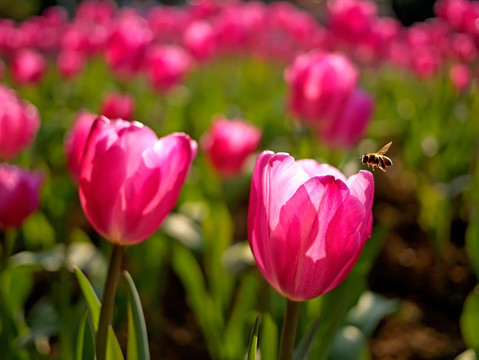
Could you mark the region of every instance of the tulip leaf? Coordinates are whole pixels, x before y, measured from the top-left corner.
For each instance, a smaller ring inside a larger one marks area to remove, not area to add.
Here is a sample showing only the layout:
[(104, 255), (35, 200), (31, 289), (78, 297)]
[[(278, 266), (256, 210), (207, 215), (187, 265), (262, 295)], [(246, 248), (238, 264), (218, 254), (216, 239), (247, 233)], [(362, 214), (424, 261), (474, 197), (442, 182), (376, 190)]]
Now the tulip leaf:
[(260, 346), (261, 352), (261, 360), (275, 360), (279, 357), (277, 356), (278, 342), (278, 329), (277, 325), (273, 320), (269, 313), (265, 313), (262, 317), (262, 325)]
[(477, 330), (477, 325), (479, 322), (479, 286), (478, 284), (468, 296), (464, 304), (463, 311), (461, 315), (460, 322), (462, 335), (465, 342), (468, 347), (474, 349), (475, 351), (479, 351), (479, 333)]
[(244, 276), (241, 280), (241, 284), (237, 293), (233, 308), (228, 318), (228, 322), (224, 334), (221, 358), (236, 358), (242, 354), (243, 354), (247, 339), (245, 338), (247, 321), (250, 317), (249, 315), (254, 308), (256, 300), (256, 295), (258, 290), (257, 277), (252, 272)]
[[(95, 330), (97, 330), (99, 321), (101, 304), (92, 287), (87, 277), (83, 274), (79, 268), (75, 267), (74, 270), (81, 289), (87, 303), (87, 305)], [(111, 326), (110, 326), (108, 334), (107, 355), (107, 359), (112, 360), (124, 359), (120, 346)]]
[[(94, 333), (90, 327), (91, 322), (88, 315), (88, 310), (85, 309), (80, 321), (77, 338), (76, 345), (76, 350), (75, 359), (77, 360), (90, 359), (94, 357), (94, 339), (93, 341)], [(87, 331), (87, 324), (89, 325), (88, 327), (89, 329)]]
[(313, 323), (309, 329), (305, 334), (297, 346), (294, 353), (294, 360), (304, 360), (308, 358), (312, 345), (316, 337), (316, 334), (319, 328), (320, 320), (319, 316)]
[(129, 331), (128, 342), (128, 360), (149, 360), (150, 356), (149, 352), (147, 331), (143, 312), (139, 296), (132, 278), (129, 273), (125, 271), (123, 274), (126, 279), (129, 299), (128, 306)]
[(186, 291), (188, 304), (192, 308), (197, 318), (212, 353), (219, 354), (222, 344), (221, 335), (224, 327), (222, 318), (219, 317), (218, 310), (210, 295), (206, 291), (205, 279), (202, 275), (202, 270), (192, 253), (184, 246), (174, 241), (172, 255), (172, 264), (175, 272), (180, 279)]
[(258, 341), (259, 325), (259, 321), (260, 317), (259, 314), (256, 318), (251, 334), (248, 349), (248, 354), (247, 359), (250, 360), (255, 360), (256, 358), (256, 353)]

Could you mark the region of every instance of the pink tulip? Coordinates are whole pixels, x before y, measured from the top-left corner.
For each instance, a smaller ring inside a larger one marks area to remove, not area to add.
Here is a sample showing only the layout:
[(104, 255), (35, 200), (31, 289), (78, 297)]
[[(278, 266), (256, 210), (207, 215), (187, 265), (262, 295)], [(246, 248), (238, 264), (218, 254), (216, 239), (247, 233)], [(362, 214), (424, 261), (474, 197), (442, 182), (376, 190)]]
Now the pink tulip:
[(57, 62), (58, 69), (60, 74), (63, 78), (68, 79), (73, 77), (79, 74), (83, 68), (85, 63), (85, 57), (81, 52), (73, 50), (67, 50), (69, 49), (63, 51), (58, 55)]
[(80, 200), (85, 214), (95, 229), (108, 240), (118, 245), (132, 245), (145, 240), (157, 229), (176, 203), (180, 191), (197, 151), (197, 144), (188, 135), (181, 133), (172, 134), (159, 139), (151, 129), (139, 123), (120, 120), (111, 121), (104, 117), (99, 117), (94, 122), (83, 155), (79, 185)]
[(169, 45), (157, 46), (151, 46), (148, 58), (148, 67), (147, 69), (150, 81), (155, 89), (160, 92), (166, 92), (179, 83), (180, 83), (192, 66), (192, 58), (184, 49), (178, 46)]
[(257, 159), (251, 186), (248, 221), (248, 235), (250, 246), (260, 271), (273, 288), (286, 298), (295, 301), (305, 301), (321, 295), (333, 289), (343, 281), (356, 262), (366, 241), (370, 237), (372, 225), (372, 207), (374, 191), (374, 181), (371, 172), (362, 171), (348, 178), (335, 168), (326, 164), (320, 165), (313, 160), (295, 161), (289, 154), (264, 151)]
[(226, 178), (235, 176), (240, 172), (249, 156), (258, 148), (261, 137), (261, 131), (257, 128), (240, 119), (230, 120), (222, 118), (214, 122), (211, 130), (202, 137), (201, 144), (209, 159), (220, 176)]
[(216, 33), (211, 24), (205, 21), (197, 21), (190, 24), (186, 29), (183, 35), (183, 42), (185, 47), (197, 60), (204, 61), (211, 59), (215, 53), (217, 46)]
[(331, 122), (336, 118), (351, 94), (356, 87), (359, 75), (359, 73), (355, 66), (344, 56), (339, 54), (329, 54), (317, 52), (312, 52), (298, 56), (291, 66), (286, 69), (285, 76), (286, 80), (290, 87), (290, 107), (292, 112), (309, 123), (319, 128), (329, 128)]
[(472, 81), (472, 72), (469, 66), (462, 64), (458, 63), (451, 66), (450, 70), (449, 75), (451, 82), (455, 89), (461, 92), (465, 91), (470, 85)]
[(81, 163), (87, 139), (94, 121), (98, 116), (94, 114), (86, 111), (82, 111), (78, 113), (71, 131), (66, 135), (64, 147), (67, 159), (67, 163), (68, 169), (73, 178), (78, 182), (80, 177), (81, 167)]
[(41, 79), (46, 69), (46, 61), (43, 56), (39, 53), (33, 50), (29, 49), (22, 49), (17, 52), (14, 57), (12, 61), (12, 74), (15, 81), (19, 84), (33, 84), (38, 83)]
[(40, 121), (38, 112), (35, 106), (25, 101), (21, 101), (13, 90), (4, 86), (0, 85), (0, 160), (8, 160), (13, 158), (33, 141), (40, 125)]
[(113, 119), (119, 118), (125, 120), (132, 120), (133, 116), (135, 104), (133, 97), (127, 94), (113, 93), (109, 93), (104, 97), (102, 104), (100, 114), (108, 118)]
[(374, 105), (374, 101), (372, 97), (360, 89), (356, 89), (350, 96), (339, 115), (329, 129), (325, 129), (319, 133), (320, 138), (327, 144), (333, 147), (350, 148), (357, 144), (357, 143), (363, 136), (372, 114)]
[(0, 166), (0, 228), (18, 228), (28, 215), (36, 211), (39, 205), (39, 197), (40, 189), (44, 181), (44, 176), (42, 173), (26, 170), (19, 167), (3, 163)]
[(143, 66), (147, 49), (152, 39), (153, 34), (144, 18), (132, 11), (124, 11), (116, 20), (106, 45), (105, 54), (107, 62), (116, 73), (125, 77), (135, 75)]
[(372, 26), (377, 16), (377, 7), (375, 2), (366, 0), (336, 0), (327, 2), (328, 14), (328, 26), (333, 35), (338, 39), (351, 45), (355, 45), (359, 41), (368, 36)]

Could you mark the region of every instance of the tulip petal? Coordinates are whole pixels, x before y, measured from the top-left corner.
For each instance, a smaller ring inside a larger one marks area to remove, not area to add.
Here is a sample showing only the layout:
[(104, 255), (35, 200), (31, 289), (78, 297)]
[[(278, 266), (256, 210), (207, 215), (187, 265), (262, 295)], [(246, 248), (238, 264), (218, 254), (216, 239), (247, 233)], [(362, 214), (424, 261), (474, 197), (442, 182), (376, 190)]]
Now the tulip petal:
[(125, 187), (125, 196), (128, 203), (135, 203), (125, 220), (125, 233), (129, 234), (129, 239), (134, 239), (138, 242), (150, 236), (158, 227), (176, 203), (182, 186), (185, 180), (193, 159), (196, 153), (196, 143), (184, 134), (172, 134), (157, 141), (154, 146), (146, 150), (142, 157), (142, 161), (139, 168), (132, 178), (130, 178)]
[(318, 164), (315, 160), (310, 159), (300, 160), (296, 163), (300, 164), (304, 171), (311, 177), (325, 175), (333, 175), (336, 179), (340, 179), (346, 182), (346, 177), (336, 168), (328, 164)]

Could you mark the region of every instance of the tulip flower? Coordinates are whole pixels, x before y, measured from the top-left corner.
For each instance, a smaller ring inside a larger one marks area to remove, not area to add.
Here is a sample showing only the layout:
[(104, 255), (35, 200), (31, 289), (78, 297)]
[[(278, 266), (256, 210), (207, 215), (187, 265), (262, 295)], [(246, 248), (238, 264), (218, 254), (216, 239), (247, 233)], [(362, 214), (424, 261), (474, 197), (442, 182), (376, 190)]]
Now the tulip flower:
[(127, 94), (110, 93), (105, 96), (103, 100), (100, 113), (106, 117), (112, 119), (119, 118), (125, 120), (131, 120), (133, 117), (134, 107), (135, 105), (133, 97)]
[(38, 112), (35, 106), (19, 99), (14, 91), (6, 86), (0, 85), (0, 159), (6, 160), (11, 159), (17, 155), (21, 151), (32, 142), (40, 125), (40, 121)]
[(67, 159), (67, 163), (68, 169), (73, 178), (78, 182), (80, 177), (81, 163), (86, 143), (93, 123), (98, 116), (94, 114), (86, 111), (81, 111), (77, 116), (71, 130), (67, 135), (65, 139), (65, 145), (64, 147)]
[(41, 79), (46, 69), (46, 61), (43, 56), (39, 53), (33, 50), (29, 49), (22, 49), (17, 52), (14, 57), (12, 61), (12, 75), (15, 81), (19, 84), (33, 84), (38, 83)]
[(472, 81), (472, 72), (469, 66), (464, 64), (458, 63), (451, 66), (450, 70), (449, 75), (451, 82), (455, 89), (460, 92), (464, 92), (470, 85)]
[(152, 34), (145, 20), (133, 11), (125, 11), (121, 15), (117, 17), (115, 22), (111, 29), (111, 33), (106, 45), (105, 54), (106, 60), (110, 67), (119, 75), (125, 77), (129, 77), (135, 75), (143, 65), (144, 57), (148, 47), (152, 39)]
[(218, 174), (225, 178), (231, 177), (236, 175), (241, 171), (244, 164), (247, 159), (258, 147), (261, 137), (261, 131), (257, 128), (240, 119), (230, 120), (220, 118), (214, 122), (211, 130), (202, 137), (201, 144), (208, 157)]
[(12, 165), (2, 163), (0, 166), (0, 229), (5, 228), (18, 228), (29, 215), (38, 209), (39, 205), (39, 195), (41, 187), (44, 181), (44, 176), (42, 173), (31, 171)]
[(114, 244), (102, 298), (102, 303), (95, 345), (96, 359), (105, 360), (108, 329), (111, 322), (115, 292), (121, 268), (121, 260), (124, 247), (144, 241), (157, 229), (175, 204), (197, 150), (197, 145), (188, 135), (180, 133), (172, 134), (159, 139), (152, 130), (138, 122), (130, 122), (119, 119), (111, 121), (101, 115), (93, 124), (86, 145), (82, 161), (79, 184), (80, 201), (87, 218), (98, 232)]
[(323, 129), (318, 135), (328, 146), (343, 148), (352, 148), (363, 136), (373, 112), (374, 102), (372, 97), (360, 89), (356, 89), (349, 97), (344, 106), (344, 107), (336, 119), (328, 129)]
[(184, 49), (178, 46), (168, 45), (157, 45), (151, 47), (148, 57), (147, 64), (147, 70), (150, 81), (155, 89), (160, 92), (164, 92), (169, 90), (176, 85), (181, 82), (183, 78), (192, 66), (192, 58)]
[(79, 184), (80, 200), (86, 216), (97, 231), (111, 242), (121, 245), (132, 245), (145, 240), (157, 229), (175, 204), (196, 152), (196, 143), (185, 134), (173, 134), (159, 139), (151, 129), (137, 122), (129, 122), (122, 120), (111, 121), (104, 117), (100, 117), (95, 120), (85, 147), (81, 168)]
[(211, 24), (205, 21), (197, 21), (190, 24), (185, 30), (183, 37), (183, 41), (184, 45), (197, 60), (204, 61), (211, 59), (214, 54), (215, 54), (217, 46), (216, 32)]
[(347, 178), (338, 170), (328, 165), (320, 165), (313, 160), (295, 161), (289, 154), (266, 151), (259, 155), (254, 171), (251, 188), (248, 223), (248, 236), (250, 245), (260, 271), (273, 288), (285, 297), (295, 301), (303, 301), (315, 298), (333, 289), (343, 281), (356, 262), (367, 239), (371, 235), (374, 186), (372, 174), (366, 170)]
[(63, 78), (67, 79), (71, 78), (80, 73), (84, 66), (85, 62), (85, 57), (80, 51), (72, 50), (67, 49), (63, 51), (58, 55), (57, 62), (57, 66), (60, 74)]
[(248, 220), (248, 240), (259, 270), (272, 287), (287, 299), (280, 349), (280, 359), (292, 359), (297, 322), (300, 302), (315, 298), (333, 289), (343, 281), (355, 264), (366, 241), (371, 234), (374, 185), (372, 174), (366, 171), (362, 171), (348, 178), (332, 166), (319, 164), (313, 160), (295, 161), (289, 154), (264, 151), (257, 159), (251, 186)]
[(359, 73), (355, 66), (343, 55), (322, 53), (316, 51), (298, 56), (291, 66), (286, 70), (285, 75), (286, 80), (290, 87), (290, 107), (292, 112), (314, 126), (322, 128), (328, 128), (331, 121), (334, 121), (347, 100), (356, 87), (359, 75)]

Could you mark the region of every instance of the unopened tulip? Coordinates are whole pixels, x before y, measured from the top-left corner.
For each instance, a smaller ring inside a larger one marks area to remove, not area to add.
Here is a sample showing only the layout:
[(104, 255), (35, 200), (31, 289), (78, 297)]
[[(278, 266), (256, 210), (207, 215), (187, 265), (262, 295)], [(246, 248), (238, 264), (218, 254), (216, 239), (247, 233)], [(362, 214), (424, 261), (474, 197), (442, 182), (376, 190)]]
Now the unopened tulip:
[(319, 296), (333, 289), (343, 281), (355, 264), (366, 241), (371, 234), (374, 181), (371, 172), (362, 171), (347, 178), (338, 170), (328, 165), (320, 165), (314, 160), (295, 161), (289, 154), (264, 151), (257, 159), (251, 186), (248, 221), (248, 236), (250, 245), (260, 271), (273, 288), (286, 298), (295, 301), (305, 301)]
[(57, 60), (57, 64), (58, 70), (60, 74), (63, 78), (67, 79), (71, 78), (80, 73), (84, 66), (85, 62), (85, 56), (79, 51), (66, 49), (59, 54)]
[(261, 131), (256, 127), (238, 119), (234, 120), (228, 120), (222, 118), (214, 122), (211, 130), (203, 136), (201, 144), (208, 157), (218, 174), (225, 178), (237, 175), (242, 169), (244, 164), (250, 155), (258, 148), (261, 137)]
[(39, 53), (33, 50), (29, 49), (22, 49), (17, 52), (14, 57), (12, 61), (12, 75), (15, 81), (19, 84), (33, 84), (38, 83), (41, 79), (46, 69), (46, 61), (43, 56)]
[(117, 245), (132, 245), (145, 240), (157, 229), (176, 203), (180, 191), (197, 151), (197, 145), (188, 135), (181, 133), (172, 134), (159, 139), (152, 130), (138, 122), (128, 122), (120, 119), (111, 121), (104, 117), (99, 117), (95, 121), (90, 132), (83, 157), (79, 185), (79, 195), (84, 212), (95, 229), (108, 240)]
[(192, 58), (184, 49), (178, 46), (168, 45), (163, 45), (161, 46), (152, 46), (148, 55), (147, 70), (150, 81), (157, 91), (164, 92), (169, 90), (176, 85), (180, 83), (186, 74), (190, 69), (192, 65)]
[(186, 49), (199, 61), (205, 61), (210, 59), (215, 54), (217, 46), (216, 32), (211, 24), (205, 21), (197, 21), (190, 24), (186, 29), (183, 35), (183, 42)]
[(39, 197), (40, 189), (44, 181), (44, 176), (42, 173), (31, 171), (12, 165), (2, 163), (0, 166), (0, 228), (18, 228), (28, 215), (36, 211), (39, 205)]
[(322, 129), (318, 135), (324, 142), (333, 147), (346, 148), (352, 148), (363, 136), (371, 118), (374, 106), (374, 101), (372, 97), (360, 89), (356, 89), (349, 97), (338, 116), (328, 129)]
[(98, 116), (94, 114), (86, 111), (81, 111), (77, 116), (71, 130), (67, 135), (65, 139), (65, 151), (67, 159), (67, 163), (68, 169), (73, 178), (78, 182), (80, 176), (81, 166), (81, 162), (88, 137), (89, 134), (94, 121)]
[(133, 97), (127, 94), (113, 93), (108, 93), (103, 100), (100, 113), (106, 117), (112, 119), (119, 118), (125, 120), (131, 120), (133, 117), (134, 107), (135, 105)]
[(4, 86), (0, 85), (0, 160), (8, 160), (13, 158), (27, 146), (32, 142), (40, 125), (39, 115), (35, 106), (19, 99), (13, 90)]
[(126, 11), (117, 17), (115, 23), (112, 25), (110, 37), (106, 43), (105, 55), (107, 62), (118, 75), (126, 77), (134, 75), (140, 70), (144, 64), (144, 58), (148, 47), (152, 39), (152, 33), (145, 20), (133, 11)]
[(461, 92), (465, 91), (470, 85), (472, 81), (472, 72), (469, 66), (459, 63), (451, 66), (450, 70), (449, 75), (451, 82), (455, 89)]
[(345, 56), (338, 54), (331, 54), (316, 52), (312, 52), (298, 56), (291, 66), (286, 70), (285, 74), (286, 80), (290, 88), (290, 107), (293, 113), (318, 128), (328, 128), (330, 124), (338, 115), (347, 100), (356, 87), (359, 75), (357, 68)]

